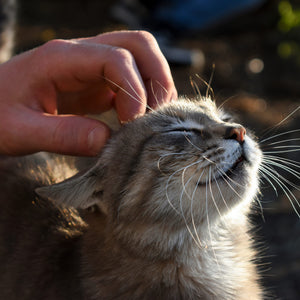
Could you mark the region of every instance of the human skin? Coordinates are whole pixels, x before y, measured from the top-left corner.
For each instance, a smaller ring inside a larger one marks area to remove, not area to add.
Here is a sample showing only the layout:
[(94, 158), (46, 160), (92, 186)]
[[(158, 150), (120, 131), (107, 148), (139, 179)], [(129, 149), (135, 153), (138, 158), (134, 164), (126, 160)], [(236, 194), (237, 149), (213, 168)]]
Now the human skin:
[(96, 120), (83, 116), (88, 113), (99, 113), (114, 107), (121, 122), (127, 122), (145, 113), (147, 107), (155, 108), (158, 104), (176, 99), (177, 94), (168, 64), (161, 52), (154, 37), (150, 33), (143, 31), (119, 31), (99, 35), (94, 37), (68, 40), (53, 40), (41, 46), (16, 56), (0, 66), (0, 154), (11, 155), (22, 155), (42, 151), (46, 151), (67, 154), (92, 156), (97, 154), (105, 144), (109, 136), (109, 130), (106, 125)]

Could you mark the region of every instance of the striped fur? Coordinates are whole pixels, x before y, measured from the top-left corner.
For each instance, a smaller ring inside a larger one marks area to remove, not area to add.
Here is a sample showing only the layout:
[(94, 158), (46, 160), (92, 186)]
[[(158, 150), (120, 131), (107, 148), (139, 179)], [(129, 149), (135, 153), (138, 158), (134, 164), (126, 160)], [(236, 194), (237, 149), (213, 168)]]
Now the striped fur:
[[(54, 160), (47, 164), (39, 156), (40, 173), (33, 171), (34, 177), (28, 172), (32, 157), (2, 163), (1, 188), (5, 180), (7, 201), (2, 194), (1, 215), (11, 214), (10, 218), (0, 216), (0, 231), (8, 232), (15, 245), (9, 249), (23, 257), (10, 268), (3, 256), (7, 255), (6, 242), (0, 239), (0, 269), (5, 271), (0, 273), (0, 290), (8, 295), (12, 290), (16, 300), (22, 292), (22, 299), (204, 299), (263, 299), (254, 262), (255, 256), (249, 232), (248, 214), (258, 189), (258, 169), (261, 159), (261, 153), (253, 139), (246, 134), (244, 143), (239, 143), (231, 133), (233, 128), (241, 128), (238, 124), (228, 121), (211, 100), (192, 101), (182, 99), (125, 125), (113, 136), (93, 166), (80, 174), (60, 183), (48, 185), (57, 175), (51, 175), (51, 168), (60, 166), (59, 161)], [(22, 194), (14, 195), (15, 182), (22, 186)], [(21, 202), (24, 216), (14, 211)], [(26, 235), (28, 245), (24, 248), (22, 229)], [(20, 169), (10, 167), (13, 163), (21, 165)], [(16, 231), (12, 224), (21, 223)], [(24, 279), (20, 290), (19, 277)], [(35, 187), (38, 196), (33, 195)], [(22, 263), (28, 266), (26, 271)]]

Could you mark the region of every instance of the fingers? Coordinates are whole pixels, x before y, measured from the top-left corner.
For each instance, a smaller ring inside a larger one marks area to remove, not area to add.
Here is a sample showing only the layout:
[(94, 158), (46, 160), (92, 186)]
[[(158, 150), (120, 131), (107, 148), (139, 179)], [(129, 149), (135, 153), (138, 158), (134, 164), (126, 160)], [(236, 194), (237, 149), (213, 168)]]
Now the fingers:
[[(60, 93), (74, 92), (78, 93), (84, 91), (86, 96), (93, 90), (96, 85), (103, 88), (107, 83), (111, 90), (115, 92), (115, 96), (114, 103), (121, 121), (128, 121), (145, 112), (147, 103), (152, 109), (164, 102), (177, 98), (177, 94), (168, 64), (161, 52), (154, 37), (149, 33), (141, 31), (124, 31), (104, 34), (95, 37), (83, 39), (76, 39), (68, 41), (60, 40), (56, 40), (49, 42), (37, 50), (38, 61), (47, 61), (44, 73), (50, 75), (50, 81), (53, 82)], [(87, 101), (95, 103), (94, 98), (98, 98), (95, 93), (93, 98)], [(105, 97), (101, 102), (106, 102)], [(80, 99), (88, 99), (85, 96)], [(101, 94), (100, 89), (97, 93)]]
[[(44, 66), (44, 70), (39, 69), (39, 72), (35, 75), (46, 74), (45, 80), (54, 84), (58, 94), (69, 93), (77, 93), (88, 92), (94, 86), (98, 86), (106, 89), (108, 85), (115, 94), (115, 103), (119, 116), (122, 121), (127, 121), (145, 112), (147, 97), (145, 86), (133, 57), (131, 53), (125, 49), (99, 44), (90, 44), (71, 41), (56, 40), (48, 43), (37, 50), (35, 61), (48, 61)], [(103, 105), (107, 106), (107, 99), (102, 99)]]
[(99, 35), (95, 37), (79, 40), (90, 43), (99, 43), (127, 49), (134, 57), (139, 71), (146, 87), (148, 98), (148, 103), (152, 108), (163, 102), (178, 98), (177, 97), (177, 93), (168, 63), (160, 50), (155, 38), (149, 33), (144, 31), (120, 31), (116, 32), (112, 32)]

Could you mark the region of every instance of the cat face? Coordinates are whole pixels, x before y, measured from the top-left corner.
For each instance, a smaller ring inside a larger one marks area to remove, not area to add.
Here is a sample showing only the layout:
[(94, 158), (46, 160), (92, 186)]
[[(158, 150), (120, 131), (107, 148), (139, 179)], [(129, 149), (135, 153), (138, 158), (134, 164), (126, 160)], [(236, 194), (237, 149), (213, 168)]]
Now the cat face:
[(127, 124), (116, 134), (112, 138), (101, 154), (97, 164), (83, 175), (52, 186), (38, 189), (38, 194), (75, 207), (87, 207), (94, 204), (99, 204), (112, 220), (124, 220), (133, 222), (137, 220), (153, 223), (163, 221), (178, 227), (187, 223), (204, 224), (209, 217), (210, 222), (221, 218), (238, 205), (250, 204), (258, 188), (258, 168), (261, 161), (261, 153), (257, 145), (242, 126), (235, 123), (209, 99), (198, 101), (180, 100), (167, 105), (154, 112), (149, 113), (133, 122)]

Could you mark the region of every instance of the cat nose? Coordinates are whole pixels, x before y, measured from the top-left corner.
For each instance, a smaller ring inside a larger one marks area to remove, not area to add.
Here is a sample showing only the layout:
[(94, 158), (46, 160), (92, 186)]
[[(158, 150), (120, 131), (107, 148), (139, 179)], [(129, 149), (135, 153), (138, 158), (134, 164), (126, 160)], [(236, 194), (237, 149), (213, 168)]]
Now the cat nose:
[(242, 126), (238, 127), (231, 127), (227, 132), (227, 139), (233, 139), (239, 142), (239, 143), (243, 143), (244, 142), (244, 138), (246, 134), (246, 129)]

